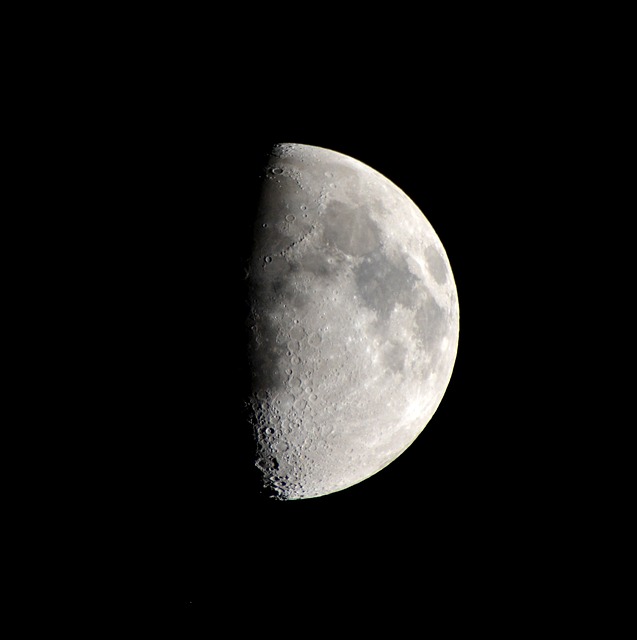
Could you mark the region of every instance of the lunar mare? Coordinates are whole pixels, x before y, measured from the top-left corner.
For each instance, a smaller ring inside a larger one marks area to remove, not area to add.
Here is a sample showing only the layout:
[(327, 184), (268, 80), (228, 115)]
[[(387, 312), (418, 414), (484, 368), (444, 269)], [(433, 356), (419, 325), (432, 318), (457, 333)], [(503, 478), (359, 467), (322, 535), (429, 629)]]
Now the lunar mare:
[(265, 165), (248, 274), (250, 346), (252, 385), (249, 407), (257, 447), (256, 464), (272, 497), (287, 500), (317, 497), (345, 489), (373, 475), (398, 457), (418, 436), (434, 414), (448, 386), (456, 356), (459, 331), (459, 311), (456, 287), (449, 261), (440, 239), (421, 211), (401, 189), (372, 168), (355, 159), (332, 150), (300, 144), (279, 144), (274, 147)]

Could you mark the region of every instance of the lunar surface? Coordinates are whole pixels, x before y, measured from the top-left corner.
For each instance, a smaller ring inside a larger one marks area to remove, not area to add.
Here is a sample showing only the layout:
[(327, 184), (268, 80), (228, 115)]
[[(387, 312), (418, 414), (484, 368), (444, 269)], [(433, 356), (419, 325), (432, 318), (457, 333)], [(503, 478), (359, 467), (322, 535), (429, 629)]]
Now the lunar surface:
[(343, 490), (373, 475), (397, 458), (420, 434), (434, 414), (449, 383), (456, 356), (459, 331), (459, 311), (456, 287), (447, 254), (429, 221), (405, 193), (377, 171), (355, 159), (332, 150), (300, 144), (279, 144), (273, 148), (264, 170), (254, 235), (254, 244), (248, 268), (251, 393), (248, 405), (256, 446), (256, 465), (262, 474), (264, 490), (273, 498), (284, 500), (312, 498)]

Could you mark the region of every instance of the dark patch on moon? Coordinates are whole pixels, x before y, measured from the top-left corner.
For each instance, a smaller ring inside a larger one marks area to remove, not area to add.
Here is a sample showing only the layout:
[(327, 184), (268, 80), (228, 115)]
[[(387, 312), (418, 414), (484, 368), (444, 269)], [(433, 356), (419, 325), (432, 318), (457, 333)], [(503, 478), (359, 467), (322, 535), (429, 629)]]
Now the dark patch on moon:
[(260, 308), (269, 300), (285, 303), (290, 307), (299, 311), (305, 308), (309, 301), (308, 295), (296, 287), (297, 279), (306, 266), (302, 266), (281, 256), (274, 256), (270, 262), (259, 262), (252, 270), (252, 286), (250, 290), (251, 299), (255, 301), (255, 308)]
[(304, 256), (301, 264), (293, 264), (292, 270), (300, 273), (305, 272), (320, 278), (328, 278), (337, 272), (336, 268), (328, 262), (328, 257), (325, 253), (313, 252), (309, 252)]
[(442, 257), (436, 247), (432, 245), (427, 248), (425, 252), (425, 259), (430, 272), (438, 284), (444, 284), (447, 280), (448, 275), (447, 271), (447, 267)]
[(263, 260), (266, 256), (270, 256), (283, 253), (290, 245), (290, 236), (285, 234), (273, 224), (272, 217), (265, 217), (266, 222), (261, 223), (261, 227), (255, 239), (255, 245), (254, 249), (255, 253)]
[(377, 226), (372, 222), (369, 205), (360, 205), (356, 207), (339, 201), (334, 200), (330, 204), (326, 212), (324, 223), (323, 239), (328, 246), (335, 246), (345, 253), (354, 256), (362, 256), (371, 252), (379, 246), (379, 232)]
[(378, 321), (382, 324), (386, 324), (396, 305), (400, 304), (406, 307), (413, 308), (415, 304), (414, 291), (417, 279), (410, 270), (405, 259), (398, 263), (393, 261), (383, 252), (378, 249), (366, 257), (361, 264), (354, 268), (355, 279), (362, 303), (367, 307), (377, 313)]
[(419, 334), (425, 346), (426, 352), (432, 355), (440, 356), (440, 344), (448, 330), (448, 321), (447, 312), (441, 307), (437, 303), (431, 294), (429, 295), (422, 306), (418, 310), (416, 317), (416, 322)]

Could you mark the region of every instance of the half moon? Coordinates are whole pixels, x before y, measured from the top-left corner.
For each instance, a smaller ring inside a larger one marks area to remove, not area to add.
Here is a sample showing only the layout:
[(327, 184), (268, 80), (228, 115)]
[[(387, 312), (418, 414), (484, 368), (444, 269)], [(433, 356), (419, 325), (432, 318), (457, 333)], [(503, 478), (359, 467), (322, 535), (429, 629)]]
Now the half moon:
[(373, 475), (397, 458), (419, 435), (435, 413), (449, 383), (457, 351), (459, 331), (459, 312), (457, 292), (448, 257), (434, 229), (413, 201), (391, 181), (362, 162), (332, 150), (301, 144), (278, 144), (272, 150), (264, 170), (248, 273), (251, 389), (248, 408), (256, 442), (256, 465), (261, 473), (265, 490), (274, 498), (287, 500), (317, 497), (345, 489)]

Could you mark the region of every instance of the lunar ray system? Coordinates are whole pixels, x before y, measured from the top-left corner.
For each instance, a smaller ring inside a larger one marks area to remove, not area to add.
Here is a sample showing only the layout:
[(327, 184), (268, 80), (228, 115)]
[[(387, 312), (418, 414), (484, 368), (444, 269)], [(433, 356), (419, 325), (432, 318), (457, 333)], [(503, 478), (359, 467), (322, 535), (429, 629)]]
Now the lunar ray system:
[(263, 170), (247, 278), (249, 307), (248, 320), (251, 384), (248, 411), (255, 437), (257, 466), (266, 495), (283, 501), (324, 496), (362, 482), (389, 464), (410, 446), (432, 418), (449, 384), (457, 352), (459, 329), (458, 295), (447, 254), (432, 226), (411, 199), (390, 180), (363, 163), (339, 152), (302, 144), (284, 143), (273, 146)]

